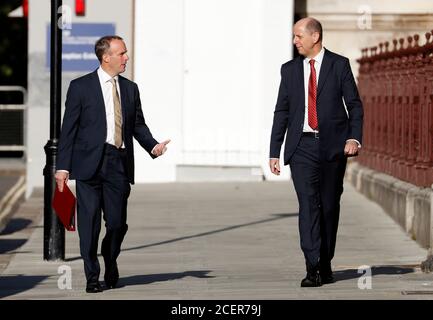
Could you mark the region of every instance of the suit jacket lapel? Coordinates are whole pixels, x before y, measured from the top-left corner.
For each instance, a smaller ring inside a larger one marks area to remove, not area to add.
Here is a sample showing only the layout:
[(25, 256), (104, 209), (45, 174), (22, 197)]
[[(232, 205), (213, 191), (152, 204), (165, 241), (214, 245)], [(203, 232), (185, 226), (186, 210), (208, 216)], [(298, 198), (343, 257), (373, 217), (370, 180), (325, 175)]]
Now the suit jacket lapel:
[(298, 59), (296, 70), (298, 74), (296, 75), (295, 75), (294, 79), (302, 79), (299, 86), (300, 86), (299, 90), (300, 93), (302, 106), (304, 106), (305, 102), (305, 95), (304, 76), (304, 68), (303, 64), (304, 58), (301, 56), (299, 56)]
[(128, 103), (129, 100), (128, 99), (126, 87), (126, 83), (125, 79), (121, 76), (118, 77), (119, 81), (120, 93), (121, 104), (122, 118), (123, 118), (122, 125), (124, 130), (125, 124), (126, 114), (126, 110)]
[[(105, 105), (99, 78), (96, 70), (92, 73), (91, 84), (92, 88), (93, 86), (93, 90), (89, 92), (94, 92), (96, 99), (98, 105), (97, 106), (101, 113), (105, 115), (106, 113)], [(106, 121), (106, 117), (104, 117), (105, 128), (107, 126)]]
[(318, 86), (317, 93), (317, 97), (319, 97), (322, 89), (325, 83), (333, 62), (327, 49), (325, 49), (325, 51), (322, 63), (320, 70)]

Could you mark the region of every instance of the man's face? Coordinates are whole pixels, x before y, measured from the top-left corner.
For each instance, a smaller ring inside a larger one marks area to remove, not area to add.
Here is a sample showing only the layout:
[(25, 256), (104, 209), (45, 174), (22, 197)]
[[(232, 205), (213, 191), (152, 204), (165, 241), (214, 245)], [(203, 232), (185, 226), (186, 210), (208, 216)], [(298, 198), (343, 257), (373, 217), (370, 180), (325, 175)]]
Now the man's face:
[(124, 72), (126, 68), (127, 61), (129, 60), (125, 43), (122, 40), (114, 39), (110, 42), (110, 48), (106, 54), (107, 62), (109, 69), (116, 75)]
[(310, 58), (313, 53), (314, 53), (313, 48), (318, 39), (318, 32), (309, 33), (311, 32), (306, 29), (306, 22), (300, 22), (295, 24), (293, 31), (293, 43), (296, 47), (300, 55)]

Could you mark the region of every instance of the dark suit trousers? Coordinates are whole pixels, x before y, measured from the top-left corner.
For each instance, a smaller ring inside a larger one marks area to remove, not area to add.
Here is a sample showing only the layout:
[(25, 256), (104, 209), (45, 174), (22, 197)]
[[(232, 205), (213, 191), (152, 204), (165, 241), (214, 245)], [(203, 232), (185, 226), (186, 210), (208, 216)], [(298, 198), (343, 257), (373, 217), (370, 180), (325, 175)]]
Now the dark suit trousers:
[(319, 159), (319, 139), (312, 137), (302, 136), (298, 146), (290, 161), (290, 165), (292, 177), (297, 195), (299, 204), (299, 227), (301, 248), (305, 257), (307, 270), (321, 266), (330, 267), (330, 263), (334, 255), (339, 217), (341, 195), (343, 191), (343, 181), (347, 160), (345, 157), (331, 162)]
[(77, 207), (78, 229), (80, 241), (80, 252), (84, 262), (84, 268), (87, 281), (91, 282), (99, 279), (100, 267), (97, 255), (99, 234), (101, 227), (101, 210), (103, 213), (106, 229), (106, 233), (101, 246), (101, 253), (104, 259), (106, 269), (115, 262), (120, 253), (121, 244), (128, 228), (126, 223), (127, 213), (127, 202), (130, 192), (130, 186), (126, 172), (126, 151), (117, 149), (113, 146), (106, 144), (103, 157), (96, 173), (90, 180), (83, 181), (78, 179), (76, 183), (77, 197)]

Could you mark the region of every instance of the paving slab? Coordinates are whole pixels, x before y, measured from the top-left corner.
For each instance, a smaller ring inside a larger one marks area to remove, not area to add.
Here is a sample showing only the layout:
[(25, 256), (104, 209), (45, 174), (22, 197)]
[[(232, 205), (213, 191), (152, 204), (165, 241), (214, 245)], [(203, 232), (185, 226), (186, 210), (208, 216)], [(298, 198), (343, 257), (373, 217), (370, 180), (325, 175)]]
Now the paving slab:
[[(291, 182), (267, 182), (181, 183), (142, 184), (133, 186), (129, 202), (128, 219), (129, 227), (118, 262), (120, 273), (119, 288), (96, 294), (86, 294), (82, 259), (79, 255), (78, 233), (66, 232), (66, 261), (47, 262), (43, 260), (42, 191), (37, 192), (20, 207), (15, 218), (29, 220), (14, 231), (0, 235), (0, 248), (9, 247), (4, 253), (12, 253), (0, 277), (0, 299), (168, 299), (208, 299), (212, 300), (229, 299), (366, 299), (433, 299), (433, 275), (422, 273), (419, 265), (427, 257), (427, 250), (422, 248), (414, 241), (376, 204), (370, 201), (346, 183), (342, 200), (340, 224), (333, 267), (337, 282), (317, 288), (300, 288), (300, 282), (305, 274), (303, 255), (299, 244), (297, 199)], [(59, 267), (71, 270), (71, 289), (61, 289), (65, 273), (59, 273)], [(369, 266), (372, 275), (370, 279), (358, 271), (359, 266)], [(102, 257), (100, 257), (102, 280), (104, 270)]]

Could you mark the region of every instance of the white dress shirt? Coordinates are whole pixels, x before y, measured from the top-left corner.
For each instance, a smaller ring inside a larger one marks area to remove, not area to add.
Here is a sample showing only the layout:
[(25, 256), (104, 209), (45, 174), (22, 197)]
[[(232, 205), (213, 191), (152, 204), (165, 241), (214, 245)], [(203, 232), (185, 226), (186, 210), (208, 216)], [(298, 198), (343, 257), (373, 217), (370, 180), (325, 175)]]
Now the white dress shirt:
[(305, 112), (304, 121), (303, 132), (319, 132), (311, 128), (308, 123), (308, 88), (310, 73), (311, 68), (309, 63), (311, 59), (315, 59), (314, 65), (316, 73), (316, 86), (318, 86), (318, 82), (320, 73), (320, 69), (322, 64), (323, 59), (325, 50), (323, 46), (321, 50), (315, 58), (305, 58), (303, 61), (304, 81), (305, 103)]
[[(115, 145), (114, 141), (115, 127), (114, 110), (114, 106), (112, 90), (113, 86), (110, 80), (113, 78), (107, 73), (100, 67), (99, 67), (97, 71), (98, 76), (100, 83), (101, 88), (106, 112), (107, 133), (106, 138), (106, 142), (112, 145)], [(121, 97), (119, 84), (118, 80), (118, 76), (113, 77), (116, 81), (117, 91), (119, 95), (121, 105), (122, 105), (122, 101)], [(121, 148), (124, 148), (124, 142), (122, 142)]]

